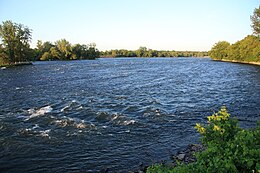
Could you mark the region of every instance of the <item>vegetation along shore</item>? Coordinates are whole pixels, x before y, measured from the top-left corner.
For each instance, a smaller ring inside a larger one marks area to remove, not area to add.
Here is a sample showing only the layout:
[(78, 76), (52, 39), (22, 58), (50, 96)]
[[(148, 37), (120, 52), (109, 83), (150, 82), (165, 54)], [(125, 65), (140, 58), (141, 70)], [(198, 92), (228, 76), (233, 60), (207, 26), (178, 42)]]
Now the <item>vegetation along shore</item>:
[[(160, 172), (165, 173), (185, 173), (216, 172), (260, 172), (260, 160), (259, 156), (260, 152), (260, 122), (257, 123), (257, 127), (254, 129), (241, 129), (238, 125), (238, 120), (230, 116), (225, 107), (222, 107), (220, 111), (208, 117), (208, 124), (204, 126), (198, 123), (197, 123), (195, 127), (202, 137), (201, 138), (202, 144), (207, 147), (205, 148), (201, 146), (193, 147), (191, 146), (186, 152), (180, 153), (173, 158), (175, 162), (168, 164), (156, 164), (151, 166), (147, 168), (146, 172), (151, 173), (156, 173)], [(191, 155), (195, 155), (195, 158), (189, 156)]]
[(0, 66), (8, 66), (30, 64), (24, 62), (39, 61), (62, 60), (72, 60), (95, 59), (101, 57), (174, 57), (208, 57), (208, 56), (214, 60), (259, 65), (260, 63), (260, 9), (256, 8), (253, 15), (251, 16), (253, 32), (253, 35), (249, 35), (233, 44), (231, 44), (225, 41), (220, 41), (214, 45), (210, 51), (171, 51), (163, 50), (159, 51), (142, 47), (136, 50), (126, 50), (122, 49), (118, 50), (100, 51), (96, 48), (96, 43), (84, 44), (75, 44), (73, 45), (65, 39), (60, 39), (53, 43), (49, 41), (43, 42), (38, 40), (36, 48), (31, 48), (29, 43), (30, 43), (32, 36), (32, 30), (22, 24), (18, 24), (11, 21), (4, 21), (0, 27), (0, 35), (2, 42), (0, 45)]
[(250, 64), (259, 65), (260, 63), (260, 7), (259, 7), (254, 10), (254, 14), (251, 17), (252, 24), (253, 34), (247, 36), (243, 39), (233, 44), (228, 43), (230, 42), (225, 41), (221, 41), (215, 44), (209, 52), (209, 56), (214, 60), (217, 60), (229, 62), (233, 62)]

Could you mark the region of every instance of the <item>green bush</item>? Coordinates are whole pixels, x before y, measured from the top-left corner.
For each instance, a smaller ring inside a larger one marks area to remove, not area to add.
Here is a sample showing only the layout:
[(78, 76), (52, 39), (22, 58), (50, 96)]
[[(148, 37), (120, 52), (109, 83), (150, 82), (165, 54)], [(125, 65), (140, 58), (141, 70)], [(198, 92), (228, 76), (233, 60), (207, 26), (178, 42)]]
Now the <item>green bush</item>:
[(236, 119), (230, 117), (225, 107), (222, 107), (220, 111), (208, 117), (208, 123), (205, 127), (200, 124), (196, 124), (195, 128), (202, 135), (201, 139), (203, 144), (208, 148), (201, 152), (195, 154), (197, 161), (188, 165), (180, 164), (176, 167), (171, 167), (166, 165), (158, 164), (148, 167), (147, 172), (149, 173), (170, 172), (168, 173), (183, 172), (224, 172), (245, 172), (260, 173), (260, 122), (257, 123), (257, 127), (255, 129), (245, 130), (240, 128)]

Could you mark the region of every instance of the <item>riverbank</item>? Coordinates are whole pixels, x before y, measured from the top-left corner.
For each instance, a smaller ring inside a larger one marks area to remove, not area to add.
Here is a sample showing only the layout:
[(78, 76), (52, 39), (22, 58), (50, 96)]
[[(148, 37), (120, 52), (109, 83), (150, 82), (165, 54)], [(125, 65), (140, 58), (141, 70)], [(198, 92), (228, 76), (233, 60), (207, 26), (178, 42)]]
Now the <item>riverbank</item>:
[(17, 62), (13, 63), (5, 64), (0, 64), (0, 67), (9, 67), (18, 66), (29, 65), (33, 65), (33, 63), (31, 62)]
[[(186, 149), (178, 151), (177, 153), (171, 156), (170, 161), (163, 161), (156, 163), (159, 164), (167, 166), (176, 167), (180, 162), (186, 164), (192, 163), (196, 161), (196, 159), (193, 153), (200, 152), (206, 149), (206, 148), (204, 145), (200, 144), (189, 144)], [(148, 167), (149, 167), (153, 165), (148, 165), (140, 164), (139, 167), (139, 169), (127, 172), (130, 173), (143, 173), (147, 172)], [(101, 170), (98, 172), (103, 173), (108, 173), (113, 172), (108, 168)]]
[[(156, 163), (159, 164), (167, 166), (176, 167), (178, 164), (179, 163), (189, 164), (195, 162), (196, 162), (196, 158), (194, 154), (198, 152), (200, 152), (206, 149), (206, 148), (204, 145), (200, 144), (189, 144), (185, 150), (181, 150), (179, 151), (175, 154), (171, 156), (171, 161), (164, 161), (160, 163)], [(128, 172), (131, 173), (143, 173), (147, 172), (147, 170), (149, 166), (141, 165), (140, 164), (140, 168), (138, 171)], [(108, 173), (110, 171), (106, 172)]]
[(246, 64), (255, 65), (259, 65), (260, 67), (260, 62), (249, 62), (243, 61), (231, 60), (223, 59), (219, 60), (211, 59), (214, 61), (227, 62), (235, 63)]

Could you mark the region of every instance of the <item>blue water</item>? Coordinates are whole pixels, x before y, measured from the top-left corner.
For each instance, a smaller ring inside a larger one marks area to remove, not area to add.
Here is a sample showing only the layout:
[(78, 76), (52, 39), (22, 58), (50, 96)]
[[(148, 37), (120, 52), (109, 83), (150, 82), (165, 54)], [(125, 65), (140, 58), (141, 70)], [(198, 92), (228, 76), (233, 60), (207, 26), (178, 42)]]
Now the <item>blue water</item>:
[(148, 165), (163, 160), (170, 160), (170, 156), (190, 144), (198, 141), (199, 136), (194, 128), (196, 122), (206, 123), (207, 117), (219, 109), (222, 105), (226, 105), (230, 113), (237, 116), (242, 127), (247, 128), (254, 127), (260, 116), (260, 66), (238, 64), (223, 62), (216, 62), (206, 58), (123, 58), (119, 59), (101, 59), (90, 61), (74, 61), (36, 62), (31, 66), (20, 66), (0, 70), (0, 172), (97, 172), (108, 167), (111, 172), (119, 172), (136, 171), (141, 164)]

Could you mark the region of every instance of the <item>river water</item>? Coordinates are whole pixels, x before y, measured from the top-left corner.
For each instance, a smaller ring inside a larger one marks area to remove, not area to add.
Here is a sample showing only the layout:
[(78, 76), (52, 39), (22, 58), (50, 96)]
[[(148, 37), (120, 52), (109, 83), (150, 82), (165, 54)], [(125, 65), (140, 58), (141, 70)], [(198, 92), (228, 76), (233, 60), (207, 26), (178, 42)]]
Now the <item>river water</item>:
[(14, 67), (0, 70), (0, 171), (7, 172), (95, 172), (107, 168), (112, 172), (124, 172), (137, 170), (140, 164), (147, 165), (164, 160), (170, 160), (171, 155), (184, 148), (189, 144), (198, 142), (199, 134), (193, 129), (196, 122), (206, 123), (207, 117), (219, 109), (222, 105), (226, 105), (230, 113), (238, 118), (242, 127), (247, 128), (254, 127), (260, 116), (260, 66), (238, 64), (223, 62), (216, 62), (206, 58), (122, 58), (120, 59), (105, 59), (78, 61), (36, 62), (31, 66)]

